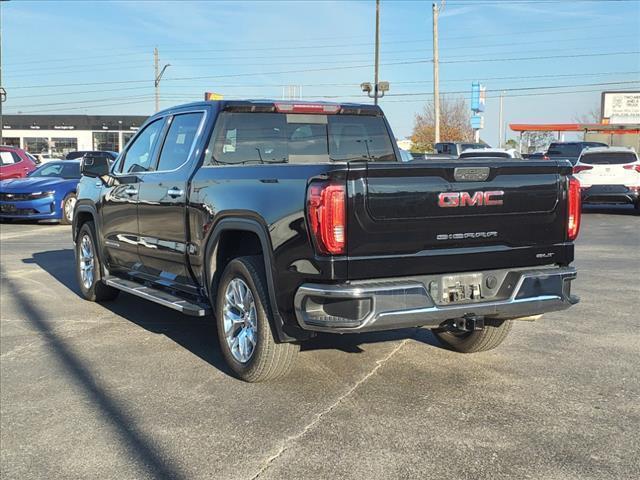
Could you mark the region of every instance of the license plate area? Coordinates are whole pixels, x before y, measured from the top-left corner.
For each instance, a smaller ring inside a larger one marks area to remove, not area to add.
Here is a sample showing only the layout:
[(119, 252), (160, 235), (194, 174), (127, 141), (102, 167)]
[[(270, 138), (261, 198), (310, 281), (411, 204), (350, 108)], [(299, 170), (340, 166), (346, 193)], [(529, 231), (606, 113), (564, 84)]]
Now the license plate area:
[(479, 273), (471, 274), (449, 275), (441, 277), (439, 282), (432, 282), (429, 289), (432, 297), (437, 304), (444, 305), (479, 301), (482, 297), (483, 274)]

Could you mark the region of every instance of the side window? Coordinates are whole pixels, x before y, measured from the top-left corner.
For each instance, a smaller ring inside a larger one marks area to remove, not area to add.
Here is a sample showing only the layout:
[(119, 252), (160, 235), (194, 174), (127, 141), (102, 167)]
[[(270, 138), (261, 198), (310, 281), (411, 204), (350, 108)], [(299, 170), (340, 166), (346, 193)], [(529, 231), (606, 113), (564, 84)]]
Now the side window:
[(157, 170), (162, 171), (174, 170), (184, 164), (187, 160), (199, 126), (203, 115), (202, 113), (188, 113), (174, 116), (163, 145), (159, 161)]
[(220, 164), (265, 163), (281, 163), (287, 161), (286, 134), (287, 127), (286, 116), (282, 114), (262, 113), (257, 114), (247, 113), (223, 112), (218, 118), (215, 130), (205, 156), (205, 165)]
[(150, 170), (152, 166), (154, 147), (161, 133), (164, 121), (163, 119), (158, 119), (146, 127), (138, 136), (130, 146), (127, 151), (121, 169), (121, 173), (130, 173), (145, 172)]
[(8, 151), (4, 151), (0, 152), (0, 160), (2, 165), (10, 165), (16, 163), (17, 163), (21, 160), (12, 152)]

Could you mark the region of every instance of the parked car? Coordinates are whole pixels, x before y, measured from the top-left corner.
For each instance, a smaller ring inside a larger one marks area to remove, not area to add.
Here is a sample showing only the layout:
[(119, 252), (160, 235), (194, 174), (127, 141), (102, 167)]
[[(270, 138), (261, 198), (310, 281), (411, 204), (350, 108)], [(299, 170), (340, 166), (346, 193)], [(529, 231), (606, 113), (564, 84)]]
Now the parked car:
[(47, 154), (32, 154), (34, 155), (28, 154), (37, 159), (38, 166), (39, 165), (43, 163), (47, 163), (53, 161), (59, 161), (63, 160), (62, 158), (54, 157)]
[(460, 159), (475, 158), (500, 158), (523, 159), (519, 151), (515, 149), (489, 148), (474, 149), (468, 149), (462, 152), (459, 157)]
[(549, 157), (546, 156), (546, 152), (534, 152), (536, 153), (526, 154), (522, 154), (522, 157), (526, 159), (535, 160), (549, 160)]
[(36, 169), (37, 166), (35, 161), (31, 158), (27, 152), (17, 147), (5, 146), (0, 146), (0, 180), (25, 177), (28, 173)]
[(77, 278), (81, 294), (89, 301), (113, 300), (121, 290), (196, 317), (213, 315), (222, 353), (232, 373), (249, 382), (278, 378), (289, 371), (301, 343), (318, 333), (356, 333), (421, 326), (428, 328), (448, 347), (467, 353), (495, 348), (506, 336), (514, 320), (568, 308), (579, 300), (569, 290), (577, 271), (571, 265), (580, 222), (580, 192), (569, 162), (521, 162), (495, 166), (491, 159), (404, 163), (382, 110), (375, 105), (227, 100), (193, 103), (155, 113), (139, 130), (112, 167), (104, 158), (84, 162), (72, 232), (75, 245)]
[(0, 181), (0, 219), (45, 220), (59, 221), (64, 224), (68, 224), (72, 222), (76, 199), (77, 186), (80, 179), (80, 161), (54, 161), (43, 164), (24, 178)]
[(451, 155), (455, 158), (459, 157), (462, 152), (468, 149), (480, 149), (489, 147), (490, 146), (484, 143), (460, 142), (439, 142), (434, 145), (437, 154), (442, 154)]
[(574, 176), (579, 180), (581, 188), (582, 202), (586, 204), (633, 204), (637, 210), (640, 210), (640, 162), (637, 154), (633, 149), (625, 147), (597, 147), (583, 150), (574, 167)]
[(408, 151), (403, 149), (398, 148), (402, 162), (410, 162), (414, 160), (414, 156)]
[(117, 152), (109, 151), (76, 151), (72, 152), (69, 152), (64, 159), (69, 160), (79, 159), (87, 155), (105, 155), (113, 161), (117, 158), (118, 154)]
[(574, 142), (552, 142), (544, 155), (549, 159), (568, 159), (572, 164), (576, 163), (582, 151), (586, 148), (603, 147), (607, 147), (607, 144), (599, 142), (578, 141)]

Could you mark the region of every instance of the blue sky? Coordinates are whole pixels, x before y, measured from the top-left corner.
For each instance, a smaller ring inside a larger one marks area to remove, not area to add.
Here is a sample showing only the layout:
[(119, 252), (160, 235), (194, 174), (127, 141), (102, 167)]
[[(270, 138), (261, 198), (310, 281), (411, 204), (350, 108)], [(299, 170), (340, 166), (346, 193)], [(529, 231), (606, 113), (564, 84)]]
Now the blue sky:
[[(359, 83), (372, 80), (375, 1), (196, 2), (150, 1), (14, 1), (2, 3), (3, 83), (9, 95), (3, 110), (8, 113), (149, 114), (153, 112), (153, 47), (158, 47), (162, 64), (171, 63), (161, 84), (162, 107), (201, 99), (204, 91), (220, 92), (229, 98), (281, 98), (284, 85), (301, 85), (304, 98), (370, 101), (360, 94)], [(483, 138), (494, 145), (498, 139), (498, 90), (507, 89), (504, 105), (505, 122), (567, 122), (599, 104), (599, 91), (640, 88), (640, 55), (626, 52), (640, 52), (640, 1), (448, 0), (440, 19), (441, 91), (468, 98), (473, 78), (482, 81), (489, 90)], [(382, 0), (381, 27), (381, 79), (391, 82), (391, 95), (380, 101), (398, 138), (410, 135), (415, 113), (421, 111), (432, 90), (431, 2)]]

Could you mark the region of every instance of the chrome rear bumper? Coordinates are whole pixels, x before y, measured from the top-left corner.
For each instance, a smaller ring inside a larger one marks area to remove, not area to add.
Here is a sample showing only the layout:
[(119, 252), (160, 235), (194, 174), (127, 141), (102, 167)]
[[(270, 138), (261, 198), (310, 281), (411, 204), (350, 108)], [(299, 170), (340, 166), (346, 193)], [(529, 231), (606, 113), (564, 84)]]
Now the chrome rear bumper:
[(362, 281), (336, 285), (304, 284), (297, 291), (294, 302), (297, 319), (304, 330), (346, 333), (385, 330), (421, 326), (436, 328), (448, 320), (471, 316), (501, 319), (522, 318), (565, 309), (577, 303), (580, 299), (570, 294), (570, 282), (577, 277), (575, 267), (474, 272), (482, 276), (483, 286), (491, 276), (498, 280), (492, 289), (486, 288), (482, 300), (448, 304), (434, 301), (429, 292), (430, 286), (449, 275), (441, 275), (372, 281)]

